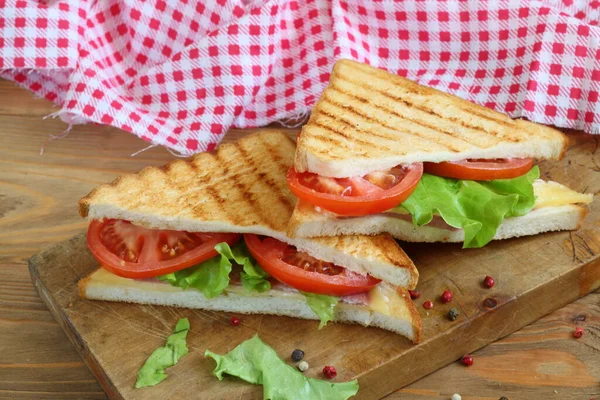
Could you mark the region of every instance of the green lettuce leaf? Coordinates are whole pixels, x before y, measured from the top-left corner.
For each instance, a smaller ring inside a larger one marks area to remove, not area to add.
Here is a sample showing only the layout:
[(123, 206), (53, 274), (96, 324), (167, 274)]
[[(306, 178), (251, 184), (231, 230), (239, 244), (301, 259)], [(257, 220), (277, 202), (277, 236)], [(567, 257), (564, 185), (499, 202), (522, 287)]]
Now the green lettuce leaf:
[(320, 321), (318, 329), (323, 328), (327, 323), (333, 319), (334, 315), (334, 310), (339, 301), (338, 297), (317, 294), (305, 292), (301, 292), (306, 298), (307, 302), (309, 306), (315, 314), (319, 317)]
[(270, 282), (267, 280), (268, 276), (251, 257), (243, 241), (241, 241), (232, 248), (226, 243), (220, 243), (215, 246), (215, 249), (220, 255), (203, 262), (195, 266), (157, 277), (159, 279), (168, 282), (172, 285), (184, 289), (191, 287), (201, 291), (205, 297), (210, 298), (218, 296), (229, 286), (230, 280), (230, 274), (232, 270), (232, 261), (242, 266), (241, 279), (243, 287), (250, 291), (254, 291), (263, 292), (270, 289)]
[(190, 327), (189, 321), (186, 317), (178, 321), (173, 332), (167, 339), (165, 346), (157, 348), (149, 357), (139, 371), (136, 383), (134, 388), (139, 388), (149, 386), (153, 386), (161, 382), (166, 378), (165, 369), (176, 364), (180, 358), (188, 353), (188, 349), (186, 343), (186, 337)]
[(213, 372), (218, 379), (223, 380), (223, 373), (238, 377), (247, 382), (263, 386), (263, 400), (303, 400), (307, 399), (316, 400), (344, 400), (356, 394), (359, 388), (356, 380), (348, 382), (336, 383), (305, 377), (302, 373), (279, 358), (274, 350), (255, 335), (254, 337), (243, 342), (225, 355), (218, 355), (206, 349), (205, 356), (213, 358), (217, 364)]
[(440, 215), (447, 224), (455, 228), (463, 228), (465, 235), (463, 248), (476, 248), (481, 247), (491, 241), (504, 218), (526, 215), (533, 208), (535, 201), (533, 186), (533, 181), (539, 177), (539, 169), (536, 165), (526, 174), (518, 178), (487, 181), (458, 180), (440, 177), (428, 174), (424, 174), (415, 191), (399, 206), (411, 213), (414, 224), (420, 226), (428, 224), (436, 213)]

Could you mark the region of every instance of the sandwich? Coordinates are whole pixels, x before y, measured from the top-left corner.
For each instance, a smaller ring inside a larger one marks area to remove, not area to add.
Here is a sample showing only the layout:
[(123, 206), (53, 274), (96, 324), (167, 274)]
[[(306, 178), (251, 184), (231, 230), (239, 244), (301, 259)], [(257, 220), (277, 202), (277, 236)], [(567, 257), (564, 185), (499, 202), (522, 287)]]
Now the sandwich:
[(147, 167), (138, 173), (123, 175), (111, 183), (95, 188), (78, 202), (80, 215), (91, 220), (87, 235), (88, 246), (100, 267), (79, 282), (80, 295), (87, 299), (162, 305), (239, 313), (258, 313), (321, 320), (321, 326), (329, 321), (351, 322), (391, 330), (418, 343), (421, 333), (420, 317), (407, 291), (417, 285), (418, 273), (413, 263), (389, 234), (372, 236), (360, 235), (314, 238), (289, 238), (285, 232), (296, 202), (286, 183), (286, 171), (292, 166), (295, 149), (295, 142), (282, 131), (264, 130), (231, 143), (221, 145), (213, 152), (199, 154), (188, 160), (176, 160), (162, 167)]
[(341, 59), (335, 65), (328, 84), (298, 139), (294, 165), (288, 172), (288, 185), (299, 200), (290, 222), (289, 235), (295, 237), (307, 237), (389, 233), (397, 239), (412, 242), (463, 242), (463, 247), (480, 247), (495, 239), (504, 239), (553, 231), (578, 229), (587, 213), (586, 205), (592, 201), (593, 195), (578, 193), (558, 183), (540, 180), (540, 171), (534, 160), (557, 160), (562, 158), (568, 146), (568, 139), (557, 130), (521, 119), (514, 120), (503, 114), (364, 64)]

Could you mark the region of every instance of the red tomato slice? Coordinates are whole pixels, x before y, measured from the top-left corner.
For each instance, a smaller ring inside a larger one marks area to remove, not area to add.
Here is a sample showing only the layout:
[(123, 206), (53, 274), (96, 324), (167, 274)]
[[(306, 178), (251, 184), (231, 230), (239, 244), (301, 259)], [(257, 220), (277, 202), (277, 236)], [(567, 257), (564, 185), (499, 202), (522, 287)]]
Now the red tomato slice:
[(293, 167), (288, 172), (287, 179), (288, 185), (293, 193), (299, 198), (324, 209), (344, 216), (360, 216), (379, 213), (397, 206), (409, 197), (415, 189), (423, 173), (423, 163), (416, 163), (406, 167), (395, 167), (388, 171), (378, 171), (370, 173), (362, 177), (342, 178), (334, 178), (324, 177), (311, 173), (297, 173)]
[(337, 296), (344, 296), (367, 292), (381, 281), (368, 275), (362, 275), (348, 270), (332, 263), (321, 261), (305, 253), (299, 251), (294, 247), (273, 238), (268, 237), (262, 238), (253, 234), (245, 234), (244, 239), (249, 250), (252, 255), (266, 272), (277, 280), (298, 290), (313, 293)]
[(169, 230), (149, 229), (134, 225), (128, 221), (112, 219), (94, 220), (90, 223), (87, 235), (88, 246), (94, 256), (104, 268), (119, 276), (136, 279), (155, 277), (180, 270), (210, 259), (218, 254), (214, 248), (217, 243), (225, 242), (231, 245), (240, 240), (241, 235), (232, 233), (197, 233)]
[(484, 180), (507, 179), (515, 178), (526, 174), (533, 166), (533, 159), (476, 159), (472, 160), (466, 160), (453, 162), (427, 163), (424, 164), (425, 172), (435, 175), (440, 176), (458, 179), (473, 180)]

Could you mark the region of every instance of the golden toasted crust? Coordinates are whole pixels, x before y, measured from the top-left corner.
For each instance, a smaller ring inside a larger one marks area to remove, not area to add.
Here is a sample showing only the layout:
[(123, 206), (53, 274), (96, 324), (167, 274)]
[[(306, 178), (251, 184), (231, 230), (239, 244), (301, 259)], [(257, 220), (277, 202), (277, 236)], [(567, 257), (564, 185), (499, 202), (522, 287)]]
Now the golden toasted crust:
[(399, 163), (425, 161), (440, 162), (450, 158), (461, 159), (461, 154), (479, 154), (483, 158), (495, 158), (494, 152), (508, 153), (503, 156), (511, 156), (510, 151), (521, 152), (520, 156), (555, 159), (563, 156), (568, 144), (566, 137), (555, 129), (523, 120), (514, 120), (501, 113), (428, 87), (368, 65), (348, 60), (340, 60), (334, 65), (329, 84), (314, 108), (309, 121), (304, 127), (298, 141), (298, 150), (295, 161), (295, 167), (299, 172), (310, 171), (329, 176), (337, 176), (337, 169), (345, 168), (351, 170), (349, 165), (327, 168), (344, 160), (383, 160), (392, 158)]
[(78, 285), (78, 289), (79, 297), (82, 298), (86, 298), (86, 289), (92, 279), (93, 279), (94, 273), (99, 270), (97, 268), (95, 271), (91, 273), (87, 276), (79, 280)]
[(406, 300), (405, 304), (411, 315), (411, 319), (413, 327), (414, 337), (411, 339), (414, 344), (420, 343), (422, 338), (422, 321), (414, 303), (411, 299), (410, 294), (406, 288), (397, 288), (397, 290), (403, 298), (407, 299)]
[(589, 208), (583, 206), (577, 205), (579, 216), (577, 224), (576, 230), (580, 229), (583, 223), (583, 222), (589, 211)]
[(204, 221), (226, 221), (234, 225), (245, 226), (264, 224), (275, 230), (284, 230), (295, 204), (295, 199), (287, 188), (285, 174), (291, 163), (295, 148), (294, 142), (283, 132), (266, 130), (256, 134), (247, 136), (235, 142), (221, 145), (215, 152), (199, 154), (188, 160), (176, 160), (162, 167), (146, 167), (136, 174), (125, 174), (109, 184), (97, 187), (79, 201), (80, 216), (87, 217), (91, 205), (109, 204), (114, 207), (147, 213), (200, 219)]
[[(147, 167), (138, 173), (123, 175), (111, 183), (97, 187), (79, 201), (79, 211), (82, 217), (101, 218), (107, 217), (128, 219), (137, 224), (156, 228), (193, 230), (184, 227), (211, 224), (209, 229), (225, 232), (250, 232), (260, 234), (267, 232), (279, 232), (280, 236), (287, 237), (288, 222), (296, 205), (296, 199), (287, 186), (286, 173), (293, 161), (295, 143), (282, 131), (265, 130), (231, 143), (220, 145), (214, 153), (201, 153), (188, 160), (176, 160), (162, 167)], [(413, 263), (392, 238), (388, 234), (376, 236), (350, 236), (304, 239), (305, 251), (315, 249), (324, 253), (329, 249), (364, 260), (369, 260), (407, 270), (410, 289), (416, 285), (418, 273)]]

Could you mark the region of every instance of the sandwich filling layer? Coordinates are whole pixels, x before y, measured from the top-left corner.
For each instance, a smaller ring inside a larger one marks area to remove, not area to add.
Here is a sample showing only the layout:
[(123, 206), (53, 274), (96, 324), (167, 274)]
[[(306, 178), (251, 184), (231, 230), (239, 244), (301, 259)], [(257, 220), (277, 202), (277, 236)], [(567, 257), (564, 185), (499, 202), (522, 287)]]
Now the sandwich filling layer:
[(269, 292), (273, 289), (303, 297), (323, 326), (333, 318), (335, 308), (340, 302), (365, 306), (373, 302), (380, 304), (378, 312), (391, 301), (375, 296), (384, 289), (377, 289), (382, 281), (367, 274), (360, 274), (330, 262), (324, 262), (274, 238), (250, 234), (241, 235), (230, 233), (197, 233), (143, 228), (125, 220), (92, 220), (88, 233), (88, 247), (107, 273), (124, 278), (167, 285), (184, 290), (197, 290), (207, 299), (242, 291), (250, 296)]
[[(329, 219), (343, 219), (361, 221), (368, 216), (386, 220), (386, 225), (393, 224), (394, 218), (402, 225), (412, 222), (414, 228), (425, 227), (450, 231), (461, 231), (465, 248), (481, 247), (495, 238), (499, 228), (505, 220), (526, 215), (536, 208), (579, 203), (590, 204), (593, 195), (577, 193), (558, 183), (539, 180), (539, 168), (527, 160), (508, 161), (512, 166), (509, 174), (522, 174), (512, 178), (483, 180), (473, 180), (483, 173), (483, 177), (502, 176), (506, 173), (499, 164), (504, 163), (497, 160), (490, 163), (483, 161), (467, 162), (468, 166), (454, 169), (454, 164), (444, 167), (440, 171), (435, 168), (424, 168), (436, 173), (457, 176), (452, 178), (423, 172), (416, 180), (410, 177), (410, 169), (400, 172), (400, 167), (387, 171), (374, 172), (362, 177), (343, 179), (325, 178), (310, 174), (288, 174), (288, 182), (293, 191), (297, 192), (303, 201), (314, 205), (317, 212), (327, 215)], [(363, 230), (338, 231), (337, 234), (386, 232), (393, 233), (398, 229), (382, 229), (367, 232)], [(302, 237), (301, 229), (292, 228), (290, 233)], [(321, 235), (330, 235), (333, 231), (323, 229)], [(401, 185), (406, 189), (403, 195), (397, 193)], [(461, 174), (474, 179), (458, 179)], [(367, 188), (376, 187), (369, 193)], [(493, 168), (489, 172), (484, 168)], [(291, 225), (298, 225), (297, 220)]]

